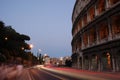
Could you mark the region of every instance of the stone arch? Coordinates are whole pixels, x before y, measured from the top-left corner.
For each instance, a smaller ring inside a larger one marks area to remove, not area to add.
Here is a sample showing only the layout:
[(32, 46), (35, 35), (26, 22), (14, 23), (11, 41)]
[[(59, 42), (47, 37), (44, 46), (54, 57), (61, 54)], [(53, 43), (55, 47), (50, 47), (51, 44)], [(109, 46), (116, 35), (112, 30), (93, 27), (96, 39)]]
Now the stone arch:
[(77, 63), (77, 53), (73, 53), (71, 57), (72, 57), (72, 66), (75, 67), (76, 67)]
[(87, 71), (89, 68), (89, 58), (90, 57), (86, 56), (84, 58), (84, 67)]
[(91, 57), (91, 70), (95, 70), (95, 72), (98, 68), (98, 56), (95, 54), (94, 53)]
[(112, 63), (111, 59), (112, 61), (111, 57), (112, 59), (110, 52), (104, 52), (101, 57), (101, 60), (102, 64), (101, 64), (103, 72), (104, 71), (108, 71), (112, 70)]

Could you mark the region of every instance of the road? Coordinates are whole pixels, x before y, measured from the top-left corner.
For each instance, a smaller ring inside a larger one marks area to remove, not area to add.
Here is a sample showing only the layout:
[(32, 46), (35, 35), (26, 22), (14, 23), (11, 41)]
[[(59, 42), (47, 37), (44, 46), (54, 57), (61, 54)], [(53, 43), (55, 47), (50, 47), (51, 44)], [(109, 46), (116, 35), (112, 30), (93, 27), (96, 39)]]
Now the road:
[(0, 67), (0, 80), (120, 80), (119, 73), (115, 74), (111, 75), (113, 74), (102, 73), (96, 72), (83, 71), (69, 68), (65, 68), (49, 67), (43, 67), (37, 66), (39, 67), (24, 68), (20, 66), (15, 67), (17, 66), (9, 67), (8, 65), (6, 68), (6, 66), (4, 67)]
[(80, 79), (66, 75), (55, 72), (50, 71), (42, 69), (36, 69), (32, 68), (34, 69), (29, 69), (29, 72), (32, 80), (85, 80), (81, 78), (82, 79), (78, 78)]
[(40, 69), (39, 70), (37, 69), (32, 68), (28, 70), (30, 71), (29, 72), (31, 79), (32, 80), (62, 80), (58, 78), (59, 77), (53, 76), (51, 75), (47, 73), (47, 72)]
[(83, 79), (77, 79), (77, 78), (62, 74), (52, 71), (46, 70), (42, 68), (38, 67), (39, 68), (32, 68), (34, 67), (28, 68), (24, 68), (18, 67), (20, 68), (12, 67), (5, 67), (7, 68), (3, 67), (4, 68), (0, 67), (0, 80), (85, 80)]

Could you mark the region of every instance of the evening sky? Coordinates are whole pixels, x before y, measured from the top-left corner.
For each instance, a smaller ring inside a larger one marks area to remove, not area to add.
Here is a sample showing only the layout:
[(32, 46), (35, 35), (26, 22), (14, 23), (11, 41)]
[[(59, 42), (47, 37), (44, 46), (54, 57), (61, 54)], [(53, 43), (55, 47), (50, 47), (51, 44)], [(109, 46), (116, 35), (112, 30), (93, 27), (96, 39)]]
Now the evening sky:
[(72, 18), (72, 13), (75, 1), (76, 0), (0, 0), (0, 20), (4, 22), (6, 26), (7, 25), (10, 25), (18, 32), (22, 34), (26, 34), (26, 35), (30, 36), (31, 40), (26, 42), (34, 45), (34, 47), (32, 50), (32, 51), (36, 56), (39, 51), (40, 48), (41, 50), (41, 52), (39, 53), (45, 54), (45, 53), (52, 57), (71, 56), (72, 51), (71, 48), (71, 43), (72, 37), (71, 33), (72, 25), (71, 16)]

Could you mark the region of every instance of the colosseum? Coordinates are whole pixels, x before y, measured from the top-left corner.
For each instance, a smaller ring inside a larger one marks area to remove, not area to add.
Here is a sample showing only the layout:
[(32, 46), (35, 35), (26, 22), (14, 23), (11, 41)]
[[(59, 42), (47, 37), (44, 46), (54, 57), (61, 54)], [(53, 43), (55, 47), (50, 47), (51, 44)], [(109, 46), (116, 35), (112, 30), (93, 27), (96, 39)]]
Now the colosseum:
[(71, 43), (72, 47), (72, 56), (71, 54), (72, 60), (72, 67), (81, 69), (85, 70), (100, 71), (113, 71), (115, 72), (120, 71), (120, 0), (76, 0), (73, 10), (72, 17), (72, 39)]

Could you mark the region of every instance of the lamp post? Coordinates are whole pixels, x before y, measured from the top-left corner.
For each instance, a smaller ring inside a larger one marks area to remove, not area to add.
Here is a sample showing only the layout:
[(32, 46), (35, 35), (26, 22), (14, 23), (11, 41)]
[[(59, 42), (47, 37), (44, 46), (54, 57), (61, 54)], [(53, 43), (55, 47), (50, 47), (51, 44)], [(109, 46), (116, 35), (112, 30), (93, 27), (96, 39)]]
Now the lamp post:
[(42, 57), (41, 56), (41, 51), (43, 50), (39, 49), (38, 50), (38, 58)]
[(38, 50), (38, 54), (37, 55), (38, 61), (41, 65), (42, 63), (42, 58), (41, 51), (43, 50), (39, 49)]

